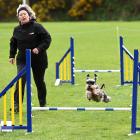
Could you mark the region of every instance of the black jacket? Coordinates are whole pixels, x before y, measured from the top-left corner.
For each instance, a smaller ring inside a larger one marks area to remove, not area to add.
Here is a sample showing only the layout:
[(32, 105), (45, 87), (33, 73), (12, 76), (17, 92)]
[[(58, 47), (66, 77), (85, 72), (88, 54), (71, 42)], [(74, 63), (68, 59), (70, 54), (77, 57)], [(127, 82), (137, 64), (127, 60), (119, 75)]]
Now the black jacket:
[(23, 25), (20, 25), (14, 28), (13, 36), (12, 37), (10, 41), (10, 54), (9, 58), (15, 58), (16, 53), (18, 48), (18, 53), (16, 59), (17, 66), (19, 64), (25, 64), (26, 62), (26, 55), (25, 53), (26, 49), (31, 49), (31, 51), (32, 53), (32, 49), (37, 48), (38, 48), (39, 52), (39, 54), (35, 54), (31, 53), (31, 58), (31, 63), (32, 67), (36, 67), (47, 68), (48, 64), (47, 54), (46, 50), (49, 48), (51, 41), (51, 37), (47, 30), (45, 30), (43, 26), (40, 24), (33, 21), (32, 21), (28, 23)]

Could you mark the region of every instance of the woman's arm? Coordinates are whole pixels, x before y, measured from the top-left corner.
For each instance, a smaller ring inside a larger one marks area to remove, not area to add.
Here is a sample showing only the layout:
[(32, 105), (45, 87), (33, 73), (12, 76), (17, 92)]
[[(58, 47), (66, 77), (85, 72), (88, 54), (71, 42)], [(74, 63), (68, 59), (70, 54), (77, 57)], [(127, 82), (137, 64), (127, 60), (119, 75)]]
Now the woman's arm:
[(10, 40), (10, 53), (9, 58), (15, 58), (15, 56), (17, 52), (17, 41), (13, 36)]
[(40, 52), (48, 49), (50, 45), (51, 41), (51, 36), (47, 30), (40, 24), (36, 24), (38, 25), (37, 28), (38, 37), (40, 41), (39, 47), (38, 45), (37, 48), (39, 52)]

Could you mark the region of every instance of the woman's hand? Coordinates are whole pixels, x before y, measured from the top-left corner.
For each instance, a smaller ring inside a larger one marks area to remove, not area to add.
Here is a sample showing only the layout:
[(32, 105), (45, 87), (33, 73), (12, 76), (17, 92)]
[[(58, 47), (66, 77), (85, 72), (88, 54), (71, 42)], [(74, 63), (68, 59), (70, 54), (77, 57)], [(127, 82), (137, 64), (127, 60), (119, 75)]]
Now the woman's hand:
[(31, 51), (35, 54), (39, 54), (39, 50), (36, 48), (35, 48)]
[(9, 61), (9, 63), (14, 64), (15, 62), (15, 58), (10, 58)]

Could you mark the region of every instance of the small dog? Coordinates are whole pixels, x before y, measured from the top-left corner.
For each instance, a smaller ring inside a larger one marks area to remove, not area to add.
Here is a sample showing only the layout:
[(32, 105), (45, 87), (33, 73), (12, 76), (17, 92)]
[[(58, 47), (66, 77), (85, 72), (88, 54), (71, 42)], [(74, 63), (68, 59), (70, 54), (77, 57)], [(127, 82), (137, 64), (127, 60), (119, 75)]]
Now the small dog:
[(97, 83), (96, 85), (97, 76), (98, 75), (94, 74), (94, 78), (92, 79), (91, 79), (89, 74), (87, 75), (86, 84), (86, 94), (87, 98), (89, 101), (92, 100), (98, 102), (102, 102), (100, 101), (107, 103), (111, 101), (111, 97), (109, 96), (107, 96), (107, 95), (103, 89), (105, 86), (105, 84), (104, 84), (100, 87)]

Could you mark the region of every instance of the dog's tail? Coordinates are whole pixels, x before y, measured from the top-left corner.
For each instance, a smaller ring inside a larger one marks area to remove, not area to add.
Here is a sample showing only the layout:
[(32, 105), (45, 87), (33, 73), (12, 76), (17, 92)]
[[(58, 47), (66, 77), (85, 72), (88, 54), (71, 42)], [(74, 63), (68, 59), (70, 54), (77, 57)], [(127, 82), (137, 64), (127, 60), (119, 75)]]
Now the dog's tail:
[(105, 84), (102, 84), (101, 88), (99, 89), (105, 88)]

